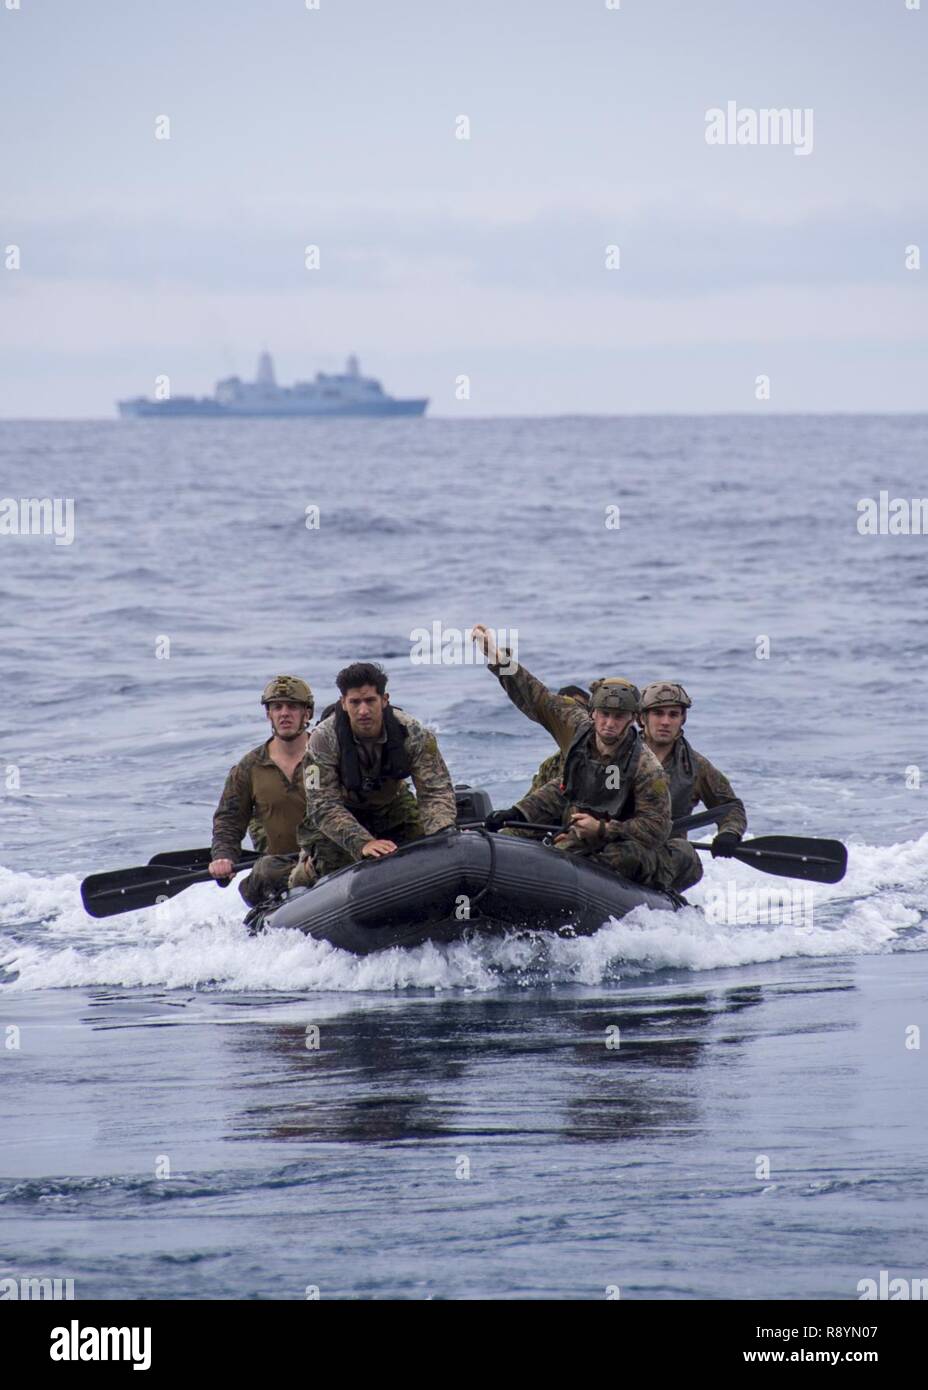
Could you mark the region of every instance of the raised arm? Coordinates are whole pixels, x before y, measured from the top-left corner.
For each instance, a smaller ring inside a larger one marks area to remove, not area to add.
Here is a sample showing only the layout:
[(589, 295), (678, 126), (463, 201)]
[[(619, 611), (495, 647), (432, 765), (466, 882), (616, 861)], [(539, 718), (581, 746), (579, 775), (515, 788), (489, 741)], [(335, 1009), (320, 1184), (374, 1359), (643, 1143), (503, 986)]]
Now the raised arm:
[(507, 650), (498, 648), (485, 625), (479, 624), (472, 629), (473, 639), (487, 657), (489, 670), (495, 675), (509, 698), (523, 714), (546, 729), (556, 741), (562, 753), (569, 747), (579, 729), (589, 723), (589, 716), (571, 698), (556, 695), (522, 665), (514, 661)]

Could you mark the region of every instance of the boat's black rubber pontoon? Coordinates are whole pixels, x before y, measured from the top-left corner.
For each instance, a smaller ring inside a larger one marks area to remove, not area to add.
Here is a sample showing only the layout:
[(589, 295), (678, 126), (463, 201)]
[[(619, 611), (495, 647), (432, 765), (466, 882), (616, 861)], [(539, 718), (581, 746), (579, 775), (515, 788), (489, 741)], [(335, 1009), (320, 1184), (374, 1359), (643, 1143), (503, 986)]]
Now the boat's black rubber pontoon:
[(361, 861), (329, 875), (310, 888), (294, 890), (281, 902), (256, 911), (247, 920), (254, 931), (270, 927), (295, 929), (359, 955), (394, 946), (415, 946), (426, 941), (447, 942), (477, 933), (522, 929), (558, 931), (585, 935), (596, 931), (611, 917), (620, 917), (640, 905), (672, 910), (682, 904), (681, 897), (627, 881), (581, 856), (562, 853), (533, 840), (476, 830), (452, 829), (402, 847), (383, 859)]

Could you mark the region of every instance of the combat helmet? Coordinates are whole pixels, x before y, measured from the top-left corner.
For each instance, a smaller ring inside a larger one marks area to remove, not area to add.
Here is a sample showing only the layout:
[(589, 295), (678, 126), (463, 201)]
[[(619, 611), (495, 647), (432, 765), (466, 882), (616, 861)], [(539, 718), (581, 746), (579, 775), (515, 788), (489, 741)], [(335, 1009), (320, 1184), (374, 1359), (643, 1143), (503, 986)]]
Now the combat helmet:
[(637, 687), (629, 680), (623, 677), (605, 677), (592, 682), (590, 688), (591, 692), (590, 711), (598, 709), (616, 712), (636, 713), (639, 709), (640, 693)]
[(261, 702), (266, 708), (270, 702), (277, 700), (303, 704), (312, 712), (314, 705), (314, 698), (310, 686), (300, 678), (288, 675), (280, 675), (273, 678), (265, 687), (261, 697)]
[(663, 706), (678, 705), (685, 711), (691, 707), (692, 702), (683, 686), (679, 683), (667, 681), (656, 681), (647, 685), (642, 693), (639, 710), (643, 714), (649, 711)]

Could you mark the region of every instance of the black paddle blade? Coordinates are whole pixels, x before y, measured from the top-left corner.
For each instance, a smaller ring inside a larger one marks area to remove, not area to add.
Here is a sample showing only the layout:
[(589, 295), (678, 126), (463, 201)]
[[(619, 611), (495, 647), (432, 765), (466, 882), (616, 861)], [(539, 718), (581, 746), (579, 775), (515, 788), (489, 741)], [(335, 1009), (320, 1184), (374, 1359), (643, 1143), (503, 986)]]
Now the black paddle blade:
[[(150, 865), (163, 865), (187, 868), (190, 872), (207, 869), (213, 858), (211, 848), (158, 852), (148, 861)], [(260, 857), (257, 852), (244, 850), (239, 853), (237, 862), (250, 863), (255, 861)]]
[[(847, 863), (847, 849), (842, 843), (834, 840), (785, 836), (765, 836), (743, 842), (734, 849), (733, 857), (766, 873), (824, 883), (837, 883), (845, 876)], [(695, 844), (694, 849), (711, 850), (710, 844)]]
[(81, 897), (85, 909), (91, 917), (102, 918), (153, 905), (160, 899), (173, 897), (194, 882), (209, 881), (211, 877), (206, 870), (192, 873), (182, 867), (173, 869), (168, 866), (156, 865), (131, 868), (88, 876), (81, 884)]
[(833, 840), (785, 836), (764, 836), (742, 843), (735, 851), (735, 856), (747, 863), (753, 863), (756, 857), (750, 851), (762, 851), (763, 859), (757, 858), (756, 867), (785, 876), (831, 884), (841, 881), (845, 875), (847, 866), (847, 850), (843, 843)]

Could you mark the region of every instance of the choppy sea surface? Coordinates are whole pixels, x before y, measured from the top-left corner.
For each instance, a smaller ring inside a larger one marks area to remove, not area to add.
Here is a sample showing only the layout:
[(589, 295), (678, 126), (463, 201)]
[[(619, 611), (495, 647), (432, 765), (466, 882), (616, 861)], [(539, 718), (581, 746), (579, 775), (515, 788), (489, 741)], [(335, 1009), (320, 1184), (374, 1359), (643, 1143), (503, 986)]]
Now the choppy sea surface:
[[(76, 1298), (428, 1298), (848, 1298), (863, 1278), (928, 1276), (924, 1214), (928, 1183), (928, 747), (925, 735), (928, 535), (860, 535), (860, 500), (928, 496), (928, 416), (252, 422), (0, 423), (0, 498), (74, 498), (74, 543), (39, 535), (0, 535), (0, 1039), (0, 1277), (73, 1278)], [(523, 936), (355, 958), (294, 933), (248, 938), (237, 892), (199, 885), (158, 908), (97, 921), (85, 916), (77, 890), (84, 874), (146, 862), (157, 851), (209, 844), (211, 815), (228, 767), (264, 737), (258, 693), (280, 671), (307, 677), (323, 706), (339, 666), (362, 656), (384, 662), (395, 701), (435, 727), (455, 780), (485, 786), (499, 806), (519, 795), (551, 746), (478, 663), (411, 662), (413, 630), (463, 631), (478, 620), (517, 635), (519, 660), (552, 685), (614, 674), (682, 680), (695, 700), (686, 732), (727, 773), (748, 805), (751, 832), (838, 836), (850, 846), (848, 877), (782, 914), (760, 891), (778, 882), (733, 862), (711, 861), (682, 913), (639, 911), (582, 941)]]

